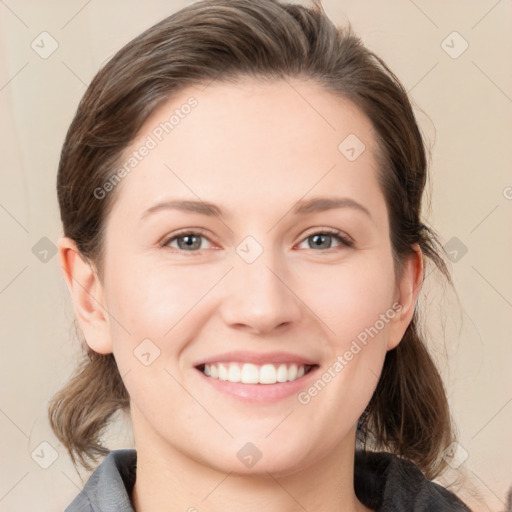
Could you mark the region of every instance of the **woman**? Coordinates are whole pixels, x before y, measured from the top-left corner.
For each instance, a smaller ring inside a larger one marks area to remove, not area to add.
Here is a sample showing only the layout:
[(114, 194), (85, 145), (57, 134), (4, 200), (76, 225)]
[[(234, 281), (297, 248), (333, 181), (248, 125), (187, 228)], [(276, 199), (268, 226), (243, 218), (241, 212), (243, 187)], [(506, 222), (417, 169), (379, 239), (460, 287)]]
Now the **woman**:
[(110, 451), (68, 510), (136, 511), (203, 510), (316, 510), (329, 511), (469, 510), (453, 493), (429, 481), (443, 470), (443, 453), (454, 440), (444, 386), (418, 330), (415, 305), (429, 261), (449, 278), (436, 237), (421, 221), (421, 201), (426, 178), (425, 148), (404, 88), (381, 60), (366, 49), (348, 29), (335, 28), (318, 5), (313, 9), (266, 0), (214, 0), (195, 4), (158, 23), (120, 50), (94, 79), (83, 98), (63, 146), (57, 184), (64, 234), (59, 244), (59, 258), (87, 347), (87, 360), (49, 406), (51, 425), (76, 462), (88, 467), (106, 452), (99, 437), (116, 410), (130, 411), (136, 450)]

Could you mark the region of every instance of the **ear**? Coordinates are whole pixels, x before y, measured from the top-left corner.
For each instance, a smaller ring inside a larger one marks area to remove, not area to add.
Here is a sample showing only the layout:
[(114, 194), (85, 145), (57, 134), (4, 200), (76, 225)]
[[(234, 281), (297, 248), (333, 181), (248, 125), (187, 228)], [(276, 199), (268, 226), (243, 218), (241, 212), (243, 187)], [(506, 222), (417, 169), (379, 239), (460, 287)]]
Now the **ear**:
[(96, 271), (82, 256), (73, 240), (67, 237), (62, 237), (58, 243), (59, 263), (74, 305), (74, 310), (88, 346), (94, 351), (101, 354), (113, 353), (108, 319), (108, 313), (105, 307), (104, 292)]
[(396, 312), (395, 316), (390, 322), (388, 334), (387, 350), (392, 350), (400, 343), (406, 330), (412, 319), (415, 309), (417, 298), (422, 285), (423, 275), (423, 256), (419, 244), (413, 245), (414, 253), (409, 256), (403, 265), (402, 272), (397, 282), (397, 289), (394, 303), (398, 306), (393, 308)]

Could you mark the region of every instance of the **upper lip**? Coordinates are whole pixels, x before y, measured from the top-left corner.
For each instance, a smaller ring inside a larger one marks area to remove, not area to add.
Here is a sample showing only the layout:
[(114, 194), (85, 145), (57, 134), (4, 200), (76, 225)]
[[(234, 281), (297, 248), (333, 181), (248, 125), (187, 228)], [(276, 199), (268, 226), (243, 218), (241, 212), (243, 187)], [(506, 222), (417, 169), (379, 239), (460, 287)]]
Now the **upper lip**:
[(271, 352), (265, 353), (259, 352), (237, 351), (233, 351), (215, 355), (198, 361), (192, 366), (196, 367), (208, 364), (212, 364), (224, 362), (231, 362), (250, 363), (258, 365), (268, 363), (294, 363), (300, 365), (313, 365), (318, 364), (313, 361), (305, 357), (290, 353), (284, 352)]

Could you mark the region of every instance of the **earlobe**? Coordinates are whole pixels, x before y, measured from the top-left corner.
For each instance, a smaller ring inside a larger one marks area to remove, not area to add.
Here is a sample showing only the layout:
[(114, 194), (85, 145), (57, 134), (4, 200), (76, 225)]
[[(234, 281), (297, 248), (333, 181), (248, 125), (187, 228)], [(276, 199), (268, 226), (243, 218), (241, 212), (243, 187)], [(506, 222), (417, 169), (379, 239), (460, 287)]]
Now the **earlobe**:
[(74, 241), (66, 236), (59, 240), (58, 246), (59, 262), (63, 276), (72, 299), (76, 316), (88, 346), (96, 353), (107, 354), (112, 352), (112, 346), (107, 312), (104, 297), (103, 288), (96, 271), (91, 264), (82, 257)]
[(418, 244), (413, 245), (414, 253), (408, 257), (403, 266), (402, 273), (397, 283), (397, 295), (396, 302), (400, 304), (400, 309), (391, 323), (388, 335), (387, 350), (392, 350), (399, 344), (413, 317), (418, 295), (421, 289), (423, 277), (423, 255)]

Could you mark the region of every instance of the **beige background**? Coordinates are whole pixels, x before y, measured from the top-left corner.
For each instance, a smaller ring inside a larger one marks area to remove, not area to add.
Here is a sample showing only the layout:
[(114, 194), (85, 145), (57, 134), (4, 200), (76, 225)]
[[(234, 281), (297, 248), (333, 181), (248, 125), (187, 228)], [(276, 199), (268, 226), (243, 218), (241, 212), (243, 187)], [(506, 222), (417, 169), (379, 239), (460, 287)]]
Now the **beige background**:
[[(432, 211), (427, 221), (436, 227), (455, 260), (451, 266), (459, 298), (430, 279), (426, 284), (422, 305), (429, 308), (432, 333), (436, 336), (431, 348), (440, 361), (460, 435), (460, 445), (442, 482), (456, 482), (454, 488), (478, 510), (505, 510), (506, 491), (512, 483), (512, 390), (510, 372), (512, 365), (512, 278), (511, 264), (512, 160), (512, 3), (507, 0), (455, 1), (399, 0), (391, 2), (364, 0), (323, 0), (327, 11), (337, 23), (349, 19), (364, 41), (388, 62), (412, 95), (424, 133), (432, 145)], [(63, 510), (83, 485), (65, 452), (50, 431), (46, 419), (46, 401), (61, 386), (73, 368), (78, 346), (72, 335), (72, 308), (53, 252), (44, 253), (44, 248), (56, 243), (61, 233), (55, 190), (55, 179), (60, 147), (79, 100), (97, 69), (121, 46), (143, 30), (190, 1), (68, 1), (2, 0), (0, 4), (0, 139), (2, 143), (0, 214), (2, 253), (0, 288), (2, 335), (0, 418), (1, 446), (0, 511), (37, 510), (41, 512)], [(45, 30), (59, 44), (55, 52), (44, 60), (30, 45), (46, 37), (45, 49), (51, 48), (49, 36), (39, 36)], [(122, 446), (130, 442), (129, 429), (120, 422), (110, 446)], [(467, 42), (469, 48), (457, 57)]]

